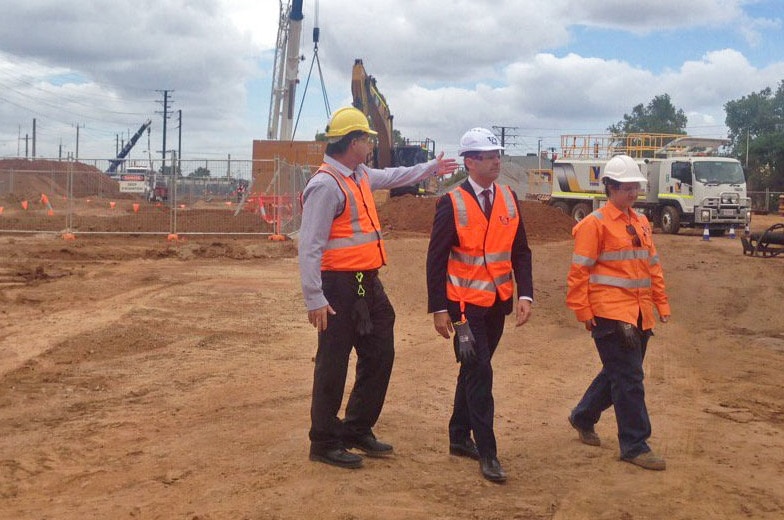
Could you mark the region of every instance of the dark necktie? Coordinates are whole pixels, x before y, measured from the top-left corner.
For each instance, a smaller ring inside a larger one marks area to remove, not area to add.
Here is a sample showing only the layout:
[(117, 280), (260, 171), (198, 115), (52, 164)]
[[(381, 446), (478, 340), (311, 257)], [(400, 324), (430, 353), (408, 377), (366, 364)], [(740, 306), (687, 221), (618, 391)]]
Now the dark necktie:
[(490, 189), (486, 189), (481, 192), (483, 209), (485, 215), (488, 220), (490, 220), (491, 213), (492, 209), (492, 205), (490, 197), (492, 193)]

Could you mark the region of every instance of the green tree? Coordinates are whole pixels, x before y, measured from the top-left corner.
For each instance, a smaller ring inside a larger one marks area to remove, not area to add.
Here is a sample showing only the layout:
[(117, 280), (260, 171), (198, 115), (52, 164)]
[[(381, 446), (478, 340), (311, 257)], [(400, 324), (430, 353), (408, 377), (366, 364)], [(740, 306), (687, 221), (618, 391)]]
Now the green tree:
[(406, 145), (406, 140), (402, 135), (400, 131), (396, 129), (393, 129), (393, 146), (402, 146)]
[(204, 167), (198, 167), (197, 169), (192, 172), (189, 176), (189, 177), (194, 178), (207, 178), (211, 177), (211, 175), (210, 170)]
[(769, 87), (728, 102), (724, 106), (726, 115), (725, 123), (729, 130), (729, 137), (732, 142), (733, 154), (746, 165), (747, 180), (751, 190), (770, 189), (776, 191), (784, 191), (784, 81), (781, 81), (775, 93)]
[(623, 119), (617, 123), (608, 127), (608, 131), (617, 135), (624, 135), (632, 133), (652, 133), (675, 134), (685, 134), (685, 128), (687, 124), (687, 117), (682, 109), (675, 109), (668, 94), (663, 94), (655, 97), (645, 106), (641, 103), (633, 108), (631, 114), (624, 114)]

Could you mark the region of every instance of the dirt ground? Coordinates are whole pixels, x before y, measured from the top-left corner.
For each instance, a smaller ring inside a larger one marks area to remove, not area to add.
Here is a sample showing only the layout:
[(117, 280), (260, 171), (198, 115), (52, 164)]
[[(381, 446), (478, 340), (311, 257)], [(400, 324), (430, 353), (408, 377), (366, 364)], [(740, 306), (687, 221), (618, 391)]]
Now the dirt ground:
[[(382, 460), (367, 459), (363, 470), (346, 470), (308, 461), (309, 407), (316, 334), (307, 321), (299, 286), (295, 242), (273, 242), (258, 238), (193, 238), (80, 236), (68, 242), (56, 235), (0, 235), (0, 518), (17, 519), (363, 519), (779, 519), (784, 517), (784, 329), (780, 315), (784, 296), (784, 258), (745, 258), (738, 239), (716, 238), (704, 242), (698, 232), (656, 236), (673, 310), (672, 322), (658, 326), (645, 362), (647, 399), (653, 425), (652, 446), (668, 458), (667, 472), (649, 472), (619, 461), (614, 416), (609, 411), (596, 428), (604, 443), (599, 449), (581, 445), (565, 419), (600, 366), (590, 338), (564, 305), (565, 278), (572, 253), (567, 224), (559, 215), (523, 208), (534, 250), (535, 303), (533, 319), (521, 329), (509, 326), (494, 360), (499, 457), (510, 477), (504, 486), (484, 481), (475, 462), (448, 456), (447, 424), (457, 369), (449, 342), (436, 335), (426, 308), (424, 273), (428, 220), (412, 226), (401, 216), (432, 212), (433, 201), (412, 199), (383, 208), (390, 260), (381, 275), (396, 310), (396, 361), (386, 405), (375, 431), (381, 439), (395, 444), (396, 457)], [(752, 229), (763, 229), (784, 217), (756, 215)]]

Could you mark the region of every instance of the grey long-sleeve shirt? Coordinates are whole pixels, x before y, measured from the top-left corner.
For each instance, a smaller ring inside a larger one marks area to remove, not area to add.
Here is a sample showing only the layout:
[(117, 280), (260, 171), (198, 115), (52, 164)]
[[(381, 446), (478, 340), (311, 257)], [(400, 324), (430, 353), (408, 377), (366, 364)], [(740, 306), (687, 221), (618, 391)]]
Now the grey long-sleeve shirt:
[[(322, 291), (321, 270), (321, 259), (329, 237), (333, 220), (344, 210), (345, 196), (333, 178), (325, 174), (317, 174), (309, 180), (303, 193), (303, 211), (302, 222), (299, 233), (299, 248), (298, 255), (302, 289), (306, 307), (309, 311), (321, 308), (329, 304)], [(369, 178), (371, 190), (392, 188), (414, 184), (436, 173), (438, 166), (437, 159), (409, 167), (374, 169), (360, 163), (356, 170), (366, 172)], [(323, 161), (332, 166), (345, 177), (350, 177), (353, 173), (350, 169), (329, 156), (325, 155)]]

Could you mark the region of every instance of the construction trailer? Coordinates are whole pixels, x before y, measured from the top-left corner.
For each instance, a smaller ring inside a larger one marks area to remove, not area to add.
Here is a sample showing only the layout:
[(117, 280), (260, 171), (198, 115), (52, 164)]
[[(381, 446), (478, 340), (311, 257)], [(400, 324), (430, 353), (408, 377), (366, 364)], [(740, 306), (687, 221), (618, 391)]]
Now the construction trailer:
[(273, 188), (272, 184), (276, 171), (276, 160), (282, 160), (293, 165), (310, 166), (314, 174), (316, 168), (321, 164), (326, 147), (326, 141), (288, 141), (266, 140), (253, 140), (252, 190), (256, 192), (264, 192), (269, 188)]
[(627, 154), (636, 160), (648, 181), (641, 192), (635, 208), (646, 214), (651, 221), (665, 232), (675, 234), (682, 227), (706, 227), (712, 235), (721, 235), (730, 228), (737, 229), (747, 226), (751, 218), (751, 201), (747, 196), (745, 176), (740, 162), (736, 159), (718, 155), (719, 149), (728, 144), (728, 140), (691, 137), (683, 135), (638, 133), (623, 135), (564, 135), (561, 139), (561, 154), (553, 163), (552, 187), (548, 203), (579, 220), (607, 202), (600, 176), (608, 160), (616, 154)]

